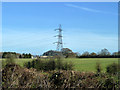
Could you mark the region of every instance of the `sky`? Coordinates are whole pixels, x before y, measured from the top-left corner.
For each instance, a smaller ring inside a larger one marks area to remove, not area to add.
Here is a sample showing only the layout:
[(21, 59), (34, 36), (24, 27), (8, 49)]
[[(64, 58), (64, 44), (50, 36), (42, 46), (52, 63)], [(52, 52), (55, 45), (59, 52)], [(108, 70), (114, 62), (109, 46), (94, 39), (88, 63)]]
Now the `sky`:
[(117, 51), (118, 51), (118, 3), (116, 2), (63, 2), (13, 2), (6, 2), (2, 3), (2, 51), (8, 51), (20, 53), (30, 53), (34, 55), (40, 55), (49, 50), (56, 50), (56, 48), (57, 44), (52, 44), (57, 41), (57, 37), (53, 37), (58, 34), (58, 32), (54, 30), (59, 27), (59, 23), (60, 24), (62, 25), (63, 33), (62, 31), (63, 37), (63, 47), (65, 48), (69, 48), (74, 51), (72, 52), (77, 52), (82, 53), (86, 51), (93, 52), (98, 52), (102, 49), (107, 48), (111, 53)]

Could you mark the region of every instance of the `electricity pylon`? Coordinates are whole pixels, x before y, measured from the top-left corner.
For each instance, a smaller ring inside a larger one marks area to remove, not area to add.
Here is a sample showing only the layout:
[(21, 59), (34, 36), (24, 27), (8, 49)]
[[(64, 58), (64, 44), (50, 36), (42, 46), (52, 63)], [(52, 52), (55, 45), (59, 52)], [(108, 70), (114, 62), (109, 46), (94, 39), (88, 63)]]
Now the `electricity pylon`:
[(54, 44), (57, 43), (57, 48), (56, 49), (57, 51), (61, 51), (63, 47), (62, 38), (62, 33), (61, 24), (60, 24), (58, 29), (56, 29), (54, 30), (57, 31), (58, 30), (58, 35), (54, 36), (57, 37), (58, 37), (58, 41), (56, 42), (54, 42)]

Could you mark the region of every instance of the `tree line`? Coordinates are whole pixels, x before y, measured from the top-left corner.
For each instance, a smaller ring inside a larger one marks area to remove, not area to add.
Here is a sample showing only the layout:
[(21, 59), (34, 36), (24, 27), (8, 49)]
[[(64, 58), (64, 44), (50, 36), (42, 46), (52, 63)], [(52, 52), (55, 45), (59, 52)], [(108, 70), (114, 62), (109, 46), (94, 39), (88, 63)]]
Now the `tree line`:
[(111, 53), (105, 48), (100, 51), (101, 52), (96, 53), (94, 52), (90, 53), (87, 51), (81, 54), (77, 53), (77, 56), (75, 57), (80, 58), (119, 58), (120, 57), (120, 53), (119, 55), (120, 51), (118, 52), (115, 52)]
[[(108, 51), (109, 50), (105, 48), (101, 50), (101, 51), (97, 53), (93, 52), (91, 53), (87, 51), (82, 53), (81, 55), (79, 52), (76, 53), (71, 50), (72, 49), (66, 48), (64, 48), (60, 51), (62, 52), (51, 50), (48, 51), (43, 53), (42, 56), (62, 56), (66, 58), (119, 58), (120, 57), (120, 53), (119, 55), (120, 51), (111, 53)], [(31, 58), (34, 56), (32, 54), (28, 53), (24, 53), (22, 54), (14, 52), (3, 52), (2, 54), (2, 58), (6, 58), (10, 56), (8, 55), (12, 55), (16, 58)], [(39, 55), (38, 57), (40, 57)]]
[(90, 53), (87, 51), (81, 54), (78, 52), (76, 53), (71, 50), (72, 49), (67, 48), (63, 48), (61, 51), (61, 52), (50, 50), (44, 53), (43, 52), (43, 56), (64, 56), (65, 58), (69, 58), (73, 57), (74, 59), (74, 57), (79, 58), (116, 58), (120, 57), (119, 52), (115, 52), (111, 53), (105, 48), (100, 51), (101, 52), (96, 53), (94, 52)]
[(29, 54), (25, 53), (21, 54), (20, 53), (12, 52), (3, 52), (2, 54), (2, 58), (9, 58), (7, 57), (11, 56), (15, 58), (31, 58), (32, 56), (32, 54), (28, 53)]

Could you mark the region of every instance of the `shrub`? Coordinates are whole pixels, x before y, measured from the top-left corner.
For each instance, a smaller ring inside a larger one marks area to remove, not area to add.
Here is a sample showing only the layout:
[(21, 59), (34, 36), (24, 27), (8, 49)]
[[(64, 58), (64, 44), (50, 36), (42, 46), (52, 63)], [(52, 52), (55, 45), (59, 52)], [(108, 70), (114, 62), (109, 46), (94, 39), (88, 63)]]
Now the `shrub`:
[(5, 66), (5, 65), (10, 64), (15, 64), (15, 58), (16, 58), (14, 54), (6, 54), (6, 57), (5, 58), (7, 59), (3, 60), (2, 61), (2, 68), (6, 67)]
[(62, 70), (73, 70), (73, 64), (71, 62), (67, 63), (69, 62), (65, 62), (63, 65)]
[(6, 64), (10, 64), (15, 63), (15, 61), (14, 58), (15, 60), (15, 55), (11, 54), (7, 54), (6, 57)]
[(107, 78), (104, 83), (104, 87), (108, 89), (112, 89), (110, 90), (114, 89), (113, 90), (115, 89), (115, 86), (116, 82), (111, 78)]
[(99, 62), (97, 62), (96, 65), (96, 69), (98, 74), (100, 74), (102, 70), (101, 66)]
[(31, 64), (32, 63), (28, 62), (24, 64), (25, 67), (29, 69), (30, 67), (31, 69)]
[(33, 68), (37, 69), (39, 71), (40, 70), (44, 70), (45, 64), (44, 65), (45, 61), (44, 63), (41, 59), (36, 59), (38, 60), (35, 60), (34, 64), (35, 62), (34, 66), (35, 65)]
[(59, 70), (63, 68), (63, 63), (60, 57), (57, 57), (56, 66), (57, 69)]
[(70, 62), (63, 62), (63, 60), (59, 57), (58, 56), (56, 63), (56, 68), (59, 70), (72, 70), (73, 68), (73, 64)]
[(60, 70), (72, 70), (73, 68), (73, 64), (71, 63), (67, 63), (69, 62), (63, 63), (63, 62), (59, 57), (56, 62), (54, 59), (47, 60), (47, 61), (39, 59), (33, 60), (24, 64), (25, 67), (29, 69), (30, 68), (34, 68), (38, 70), (38, 71), (41, 70), (48, 71), (57, 69)]
[(111, 65), (107, 66), (106, 70), (107, 68), (107, 73), (115, 75), (116, 73), (117, 75), (118, 69), (118, 64), (116, 63), (112, 63)]
[(34, 68), (38, 70), (38, 71), (41, 70), (47, 71), (51, 70), (55, 70), (56, 67), (55, 62), (54, 60), (42, 61), (44, 60), (36, 59), (38, 60), (34, 60), (30, 62), (25, 63), (24, 66), (27, 68)]
[(44, 62), (42, 60), (38, 59), (37, 60), (33, 60), (25, 63), (24, 66), (29, 69), (30, 68), (34, 68), (38, 70), (43, 70), (44, 68)]
[(48, 71), (49, 70), (55, 70), (56, 66), (55, 61), (53, 60), (49, 60), (47, 64)]

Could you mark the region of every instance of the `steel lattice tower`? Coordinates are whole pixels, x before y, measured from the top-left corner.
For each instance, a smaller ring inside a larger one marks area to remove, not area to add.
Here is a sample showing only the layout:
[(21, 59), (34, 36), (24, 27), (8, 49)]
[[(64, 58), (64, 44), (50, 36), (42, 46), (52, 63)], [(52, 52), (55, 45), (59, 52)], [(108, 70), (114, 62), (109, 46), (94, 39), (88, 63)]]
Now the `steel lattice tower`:
[(54, 36), (57, 37), (58, 37), (58, 41), (54, 43), (57, 43), (57, 48), (56, 49), (57, 51), (61, 51), (63, 47), (62, 38), (62, 33), (61, 24), (60, 24), (58, 29), (56, 29), (54, 30), (57, 31), (58, 30), (58, 35)]

